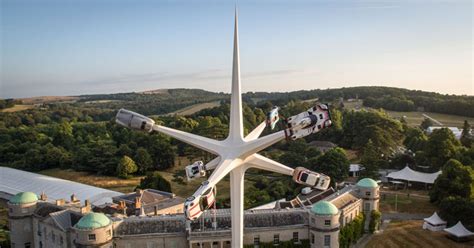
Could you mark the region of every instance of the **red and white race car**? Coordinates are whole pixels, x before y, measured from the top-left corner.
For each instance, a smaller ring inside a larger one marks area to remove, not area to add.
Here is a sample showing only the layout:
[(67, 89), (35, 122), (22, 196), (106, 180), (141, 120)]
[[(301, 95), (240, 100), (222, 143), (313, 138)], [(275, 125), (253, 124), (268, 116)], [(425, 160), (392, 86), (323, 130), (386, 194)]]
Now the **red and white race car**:
[(196, 192), (191, 197), (187, 198), (184, 204), (184, 213), (186, 218), (190, 220), (194, 220), (200, 217), (201, 214), (206, 210), (214, 206), (216, 201), (216, 187), (210, 187), (208, 181), (204, 181)]
[(329, 110), (327, 104), (318, 104), (307, 111), (291, 117), (287, 118), (286, 121), (287, 129), (285, 129), (285, 134), (288, 139), (296, 140), (297, 139), (319, 131), (324, 128), (330, 127), (332, 123)]
[(293, 180), (297, 183), (309, 186), (321, 190), (325, 190), (329, 187), (330, 181), (330, 177), (326, 175), (319, 173), (317, 173), (303, 167), (296, 167), (293, 173)]

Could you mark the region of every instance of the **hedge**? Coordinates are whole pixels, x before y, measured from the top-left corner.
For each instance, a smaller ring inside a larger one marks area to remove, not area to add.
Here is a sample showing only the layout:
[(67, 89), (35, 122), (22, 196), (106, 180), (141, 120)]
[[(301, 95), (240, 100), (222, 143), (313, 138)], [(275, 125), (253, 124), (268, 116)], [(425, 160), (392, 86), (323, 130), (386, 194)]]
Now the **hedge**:
[(355, 244), (363, 235), (364, 233), (365, 221), (365, 217), (364, 213), (361, 212), (360, 214), (349, 223), (344, 226), (344, 227), (340, 229), (339, 238), (339, 247), (344, 248), (348, 248), (351, 244)]
[(369, 229), (370, 233), (372, 233), (376, 230), (378, 229), (381, 219), (381, 214), (380, 212), (376, 210), (372, 210), (369, 224)]

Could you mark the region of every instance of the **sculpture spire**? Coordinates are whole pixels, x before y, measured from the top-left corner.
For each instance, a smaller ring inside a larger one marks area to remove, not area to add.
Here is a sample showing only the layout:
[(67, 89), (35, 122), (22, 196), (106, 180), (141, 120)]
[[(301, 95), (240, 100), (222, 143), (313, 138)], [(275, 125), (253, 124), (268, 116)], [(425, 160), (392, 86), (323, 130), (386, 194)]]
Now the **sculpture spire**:
[(235, 140), (243, 140), (243, 126), (242, 103), (241, 93), (240, 76), (240, 60), (239, 55), (238, 32), (238, 17), (237, 8), (235, 8), (235, 16), (234, 39), (233, 62), (232, 78), (231, 101), (230, 111), (229, 134), (228, 139)]

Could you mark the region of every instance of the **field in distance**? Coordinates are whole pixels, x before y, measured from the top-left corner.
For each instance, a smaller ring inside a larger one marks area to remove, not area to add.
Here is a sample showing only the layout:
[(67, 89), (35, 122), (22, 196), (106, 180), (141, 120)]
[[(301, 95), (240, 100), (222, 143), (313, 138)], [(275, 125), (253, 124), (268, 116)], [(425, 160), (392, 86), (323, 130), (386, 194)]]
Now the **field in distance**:
[[(446, 127), (462, 127), (465, 119), (470, 123), (474, 123), (474, 118), (462, 116), (427, 112), (414, 111), (410, 112), (401, 112), (397, 111), (383, 110), (386, 112), (392, 117), (398, 119), (405, 117), (409, 126), (419, 126), (426, 116), (428, 116), (435, 120), (439, 122)], [(369, 109), (371, 108), (364, 107), (362, 99), (357, 101), (344, 101), (344, 107), (348, 109), (360, 110), (363, 109)], [(433, 125), (438, 126), (435, 121)]]

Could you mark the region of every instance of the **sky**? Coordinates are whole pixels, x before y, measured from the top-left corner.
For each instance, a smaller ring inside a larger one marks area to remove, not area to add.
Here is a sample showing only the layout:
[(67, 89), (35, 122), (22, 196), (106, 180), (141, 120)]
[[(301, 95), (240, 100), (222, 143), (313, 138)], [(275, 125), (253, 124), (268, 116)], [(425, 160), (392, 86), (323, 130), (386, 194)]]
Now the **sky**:
[(445, 94), (457, 94), (474, 95), (473, 68), (473, 2), (469, 0), (436, 1), (406, 0), (353, 1), (348, 0), (300, 1), (179, 1), (135, 0), (0, 0), (1, 57), (0, 66), (0, 98), (41, 96), (48, 95), (74, 95), (141, 91), (165, 88), (198, 88), (218, 92), (230, 92), (231, 78), (234, 7), (238, 6), (242, 91), (288, 91), (361, 86), (387, 86), (438, 92)]

